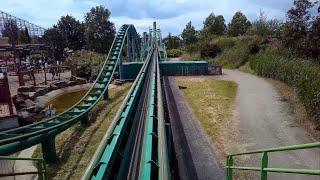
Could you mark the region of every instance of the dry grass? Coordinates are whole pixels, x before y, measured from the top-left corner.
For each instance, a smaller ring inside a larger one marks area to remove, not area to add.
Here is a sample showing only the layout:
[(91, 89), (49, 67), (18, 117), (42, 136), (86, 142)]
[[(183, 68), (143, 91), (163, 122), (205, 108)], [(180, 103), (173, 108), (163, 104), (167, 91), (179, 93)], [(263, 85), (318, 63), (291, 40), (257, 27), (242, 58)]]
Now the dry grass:
[[(215, 148), (221, 164), (226, 164), (226, 157), (227, 153), (240, 152), (244, 150), (244, 141), (241, 137), (237, 127), (237, 122), (235, 116), (237, 116), (233, 111), (233, 106), (235, 99), (238, 85), (234, 81), (215, 80), (211, 77), (177, 77), (178, 84), (185, 87), (184, 94), (187, 100), (202, 126), (209, 137)], [(255, 172), (239, 171), (234, 171), (233, 176), (235, 180), (254, 179), (258, 177)], [(249, 156), (240, 156), (235, 159), (235, 165), (248, 164), (249, 160)]]
[(217, 80), (213, 80), (212, 77), (177, 77), (176, 79), (178, 82), (179, 86), (183, 86), (187, 88), (183, 90), (186, 98), (196, 115), (205, 131), (212, 141), (215, 147), (218, 151), (219, 158), (222, 164), (225, 164), (226, 160), (226, 156), (227, 152), (234, 151), (236, 143), (235, 139), (236, 135), (236, 124), (234, 119), (232, 115), (232, 106), (236, 96), (237, 88), (237, 84), (231, 81)]
[(239, 68), (240, 71), (251, 74), (256, 75), (255, 71), (253, 71), (250, 67), (250, 62), (247, 62), (247, 63)]
[[(120, 106), (122, 102), (129, 90), (131, 85), (130, 83), (126, 83), (121, 86), (119, 86), (110, 90), (110, 99), (112, 100), (106, 102), (104, 101), (99, 102), (97, 106), (93, 109), (89, 115), (90, 120), (91, 124), (89, 127), (84, 127), (77, 125), (75, 125), (57, 136), (56, 139), (56, 146), (57, 152), (61, 160), (55, 164), (48, 165), (48, 175), (49, 179), (81, 179), (82, 176), (97, 148), (101, 140), (108, 128)], [(41, 157), (42, 155), (40, 146), (39, 145), (34, 155), (36, 157)]]

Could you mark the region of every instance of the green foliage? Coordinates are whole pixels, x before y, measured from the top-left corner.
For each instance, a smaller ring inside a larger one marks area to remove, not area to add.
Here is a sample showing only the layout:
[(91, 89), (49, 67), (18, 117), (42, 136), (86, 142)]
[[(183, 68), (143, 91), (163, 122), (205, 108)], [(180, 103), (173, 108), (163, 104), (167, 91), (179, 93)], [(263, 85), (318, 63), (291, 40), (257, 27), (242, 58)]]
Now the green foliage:
[(29, 44), (31, 40), (29, 35), (28, 32), (27, 28), (24, 29), (26, 30), (19, 30), (18, 32), (18, 36), (17, 40), (18, 44)]
[(168, 36), (169, 37), (167, 37), (163, 39), (166, 43), (166, 48), (169, 49), (176, 49), (180, 47), (180, 41), (179, 37), (175, 36), (172, 36), (170, 32)]
[(261, 53), (253, 57), (250, 61), (250, 66), (258, 75), (282, 81), (292, 86), (293, 86), (305, 108), (309, 115), (320, 121), (320, 67), (310, 62), (312, 61), (296, 58), (291, 58), (280, 56), (276, 54), (270, 53)]
[(213, 58), (217, 56), (217, 55), (221, 53), (221, 51), (220, 47), (219, 47), (215, 44), (211, 43), (207, 43), (201, 47), (200, 52), (200, 57), (203, 58)]
[(226, 29), (225, 20), (223, 16), (222, 15), (216, 16), (215, 17), (214, 13), (211, 13), (205, 20), (203, 24), (204, 24), (204, 26), (202, 32), (201, 32), (204, 37), (212, 35), (223, 35), (225, 33)]
[(95, 52), (84, 50), (80, 50), (82, 51), (79, 51), (66, 58), (66, 64), (70, 65), (74, 65), (77, 67), (76, 71), (78, 76), (84, 78), (88, 79), (91, 77), (96, 77), (98, 74), (101, 66), (104, 61), (105, 57), (103, 54), (100, 54)]
[(181, 54), (180, 58), (185, 61), (196, 61), (200, 60), (200, 53), (185, 53), (185, 52)]
[(107, 53), (110, 47), (115, 36), (115, 28), (113, 23), (109, 20), (110, 16), (110, 11), (103, 6), (96, 6), (98, 7), (93, 7), (85, 16), (85, 34), (87, 45), (86, 45), (89, 50), (91, 50), (95, 51), (99, 53)]
[(247, 20), (246, 16), (241, 12), (240, 11), (236, 12), (232, 19), (230, 24), (228, 26), (228, 35), (233, 36), (237, 36), (245, 34), (251, 25), (251, 23)]
[(314, 7), (315, 3), (308, 0), (294, 0), (294, 6), (287, 13), (288, 20), (283, 27), (282, 37), (284, 41), (286, 46), (290, 48), (295, 50), (301, 56), (306, 56), (315, 58), (320, 63), (320, 42), (319, 44), (320, 38), (320, 18), (319, 13), (313, 16), (310, 12), (310, 9)]
[(226, 49), (232, 48), (235, 44), (235, 40), (232, 38), (224, 36), (219, 36), (221, 37), (218, 37), (212, 40), (212, 42), (218, 46), (222, 51)]
[(177, 57), (181, 56), (182, 52), (180, 49), (169, 49), (171, 50), (167, 50), (167, 56), (170, 57)]
[(18, 36), (18, 32), (19, 30), (17, 24), (18, 23), (14, 20), (10, 19), (5, 22), (4, 23), (4, 27), (2, 31), (2, 36), (4, 37), (8, 37), (9, 39), (9, 44), (17, 43)]
[(64, 38), (66, 43), (66, 46), (71, 49), (74, 50), (79, 50), (83, 48), (85, 44), (84, 31), (84, 27), (82, 23), (81, 23), (73, 17), (69, 15), (67, 15), (61, 17), (57, 24), (57, 28), (58, 30)]
[(197, 42), (197, 32), (191, 22), (191, 20), (186, 26), (182, 33), (182, 35), (181, 35), (185, 45), (188, 46), (196, 42)]
[(54, 26), (53, 28), (47, 29), (44, 33), (43, 38), (45, 42), (45, 44), (49, 45), (52, 49), (52, 56), (53, 56), (55, 60), (61, 60), (63, 57), (63, 52), (66, 45), (65, 39), (58, 29)]
[(209, 60), (214, 62), (210, 62), (211, 65), (215, 64), (219, 64), (223, 66), (225, 68), (238, 68), (246, 63), (249, 59), (251, 55), (257, 53), (252, 49), (258, 47), (260, 51), (260, 47), (263, 39), (258, 37), (250, 36), (244, 36), (246, 37), (230, 38), (226, 38), (226, 37), (215, 40), (217, 46), (221, 48), (222, 49), (222, 53), (212, 60)]
[(253, 22), (250, 28), (247, 33), (251, 35), (266, 36), (273, 36), (278, 37), (280, 36), (281, 28), (281, 22), (275, 19), (273, 20), (267, 20), (267, 18), (263, 11), (262, 12), (261, 10), (259, 19)]

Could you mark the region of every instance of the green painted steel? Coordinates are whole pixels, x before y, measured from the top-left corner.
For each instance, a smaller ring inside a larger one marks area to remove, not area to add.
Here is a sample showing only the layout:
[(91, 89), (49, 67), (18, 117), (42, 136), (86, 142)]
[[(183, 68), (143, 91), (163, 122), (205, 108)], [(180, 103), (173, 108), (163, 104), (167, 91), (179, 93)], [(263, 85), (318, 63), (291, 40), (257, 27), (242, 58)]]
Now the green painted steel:
[(11, 160), (18, 161), (33, 161), (36, 166), (37, 170), (37, 171), (16, 172), (8, 173), (0, 173), (0, 178), (3, 177), (16, 176), (32, 174), (37, 175), (40, 180), (44, 180), (47, 179), (47, 175), (46, 177), (47, 172), (46, 165), (44, 159), (38, 158), (25, 158), (6, 156), (0, 156), (0, 161), (13, 161)]
[[(268, 172), (283, 173), (303, 174), (310, 175), (320, 175), (320, 166), (319, 169), (302, 169), (280, 168), (272, 168), (268, 167), (269, 155), (269, 153), (276, 152), (285, 152), (295, 150), (307, 149), (316, 148), (320, 148), (320, 142), (315, 142), (313, 143), (303, 144), (288, 146), (280, 147), (276, 148), (262, 149), (251, 151), (241, 153), (229, 154), (227, 157), (227, 167), (226, 165), (227, 171), (226, 176), (227, 180), (232, 180), (233, 176), (232, 177), (233, 173), (232, 174), (233, 169), (238, 170), (243, 170), (260, 171), (261, 175), (261, 180), (267, 180), (268, 178)], [(249, 155), (252, 154), (262, 154), (261, 165), (261, 167), (252, 167), (234, 166), (233, 161), (233, 157), (238, 156), (245, 155)]]
[(123, 79), (129, 80), (133, 80), (136, 79), (137, 75), (139, 74), (140, 70), (142, 67), (144, 63), (145, 62), (125, 62), (127, 63), (123, 63)]
[(154, 55), (154, 64), (152, 64), (152, 74), (151, 72), (152, 80), (151, 78), (150, 96), (146, 122), (145, 133), (142, 150), (142, 157), (140, 163), (140, 170), (139, 179), (149, 180), (150, 179), (170, 179), (171, 175), (169, 165), (167, 146), (165, 131), (164, 118), (163, 114), (164, 114), (162, 98), (162, 94), (160, 78), (159, 58), (157, 50), (155, 50)]
[[(141, 179), (170, 179), (171, 177), (168, 156), (164, 120), (164, 112), (163, 108), (161, 84), (160, 79), (159, 60), (157, 46), (153, 45), (149, 50), (144, 63), (128, 95), (125, 100), (123, 105), (118, 112), (112, 124), (108, 129), (106, 134), (101, 142), (82, 179), (84, 180), (91, 179), (122, 179), (130, 177), (135, 177)], [(142, 143), (137, 152), (140, 153), (134, 155), (132, 146), (135, 136), (139, 133), (134, 133), (133, 128), (137, 128), (139, 121), (134, 118), (137, 114), (146, 112), (145, 116), (140, 116), (140, 122), (143, 122), (140, 130)], [(127, 164), (131, 162), (132, 157), (136, 157), (139, 161), (132, 170), (138, 169), (138, 173), (134, 175), (129, 173)], [(143, 107), (137, 108), (140, 100), (143, 100)], [(128, 67), (133, 64), (137, 65), (138, 63), (129, 63)]]
[(160, 63), (160, 70), (162, 74), (162, 75), (169, 76), (176, 76), (197, 75), (207, 75), (208, 73), (208, 63), (205, 61), (164, 61)]
[[(142, 89), (146, 76), (146, 71), (150, 61), (147, 57), (147, 59), (140, 71), (123, 105), (118, 112), (118, 114), (115, 118), (114, 122), (117, 122), (110, 127), (106, 135), (103, 139), (98, 148), (87, 170), (82, 179), (112, 179), (116, 177), (116, 174), (112, 171), (115, 164), (120, 164), (125, 154), (121, 154), (118, 152), (123, 152), (124, 148), (123, 145), (127, 144), (128, 137), (126, 135), (129, 133), (125, 130), (131, 125), (130, 121), (134, 120), (130, 116), (133, 112), (135, 107), (137, 106), (136, 103), (138, 101), (138, 97), (141, 93)], [(149, 53), (148, 58), (151, 56)]]
[(47, 119), (25, 126), (1, 132), (0, 135), (0, 155), (6, 155), (11, 153), (16, 152), (47, 140), (49, 138), (53, 137), (58, 134), (67, 129), (77, 122), (85, 120), (88, 113), (98, 102), (107, 92), (107, 90), (120, 59), (125, 42), (127, 36), (129, 35), (137, 37), (138, 36), (133, 25), (123, 25), (120, 29), (115, 38), (113, 42), (107, 57), (103, 65), (97, 78), (92, 86), (88, 92), (84, 95), (82, 99), (78, 101), (75, 105), (71, 107), (66, 111), (51, 118)]

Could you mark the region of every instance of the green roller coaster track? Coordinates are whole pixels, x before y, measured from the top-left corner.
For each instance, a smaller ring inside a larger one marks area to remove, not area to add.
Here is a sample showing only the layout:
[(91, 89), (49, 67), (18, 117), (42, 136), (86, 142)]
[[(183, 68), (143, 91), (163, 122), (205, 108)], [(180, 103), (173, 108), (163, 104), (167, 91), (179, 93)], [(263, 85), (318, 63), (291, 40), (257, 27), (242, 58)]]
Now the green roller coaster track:
[[(112, 78), (120, 61), (124, 45), (126, 41), (126, 38), (130, 37), (132, 41), (137, 41), (139, 38), (133, 25), (123, 25), (115, 37), (108, 55), (104, 63), (96, 80), (88, 92), (73, 106), (64, 112), (48, 119), (15, 129), (4, 131), (0, 133), (0, 155), (7, 155), (27, 148), (42, 142), (42, 147), (44, 159), (48, 162), (56, 161), (55, 144), (54, 139), (56, 135), (62, 132), (70, 127), (74, 124), (80, 121), (83, 125), (87, 123), (88, 113), (98, 102), (101, 98), (108, 99), (108, 87), (112, 80)], [(137, 53), (139, 53), (139, 45), (134, 48), (130, 48)]]
[[(117, 68), (117, 66), (121, 77), (121, 65), (122, 61), (121, 56), (124, 50), (127, 50), (128, 57), (137, 60), (139, 59), (144, 62), (131, 88), (97, 149), (82, 178), (84, 180), (119, 179), (135, 179), (148, 180), (159, 179), (163, 180), (170, 179), (174, 179), (175, 175), (172, 163), (172, 154), (170, 143), (170, 122), (165, 120), (163, 96), (161, 81), (160, 62), (167, 59), (166, 55), (165, 46), (162, 42), (160, 30), (156, 28), (155, 22), (149, 33), (144, 33), (140, 47), (140, 40), (133, 25), (122, 25), (113, 42), (107, 58), (102, 67), (98, 77), (91, 88), (82, 99), (73, 106), (64, 112), (52, 118), (48, 119), (26, 126), (6, 131), (0, 133), (0, 155), (6, 155), (27, 148), (41, 142), (44, 158), (48, 162), (56, 161), (55, 146), (54, 139), (56, 135), (67, 129), (77, 122), (84, 124), (88, 123), (87, 116), (89, 111), (97, 104), (100, 99), (108, 99), (108, 87)], [(317, 142), (308, 144), (258, 150), (241, 153), (231, 154), (227, 155), (226, 179), (232, 180), (234, 170), (245, 170), (260, 171), (262, 180), (266, 180), (268, 172), (283, 173), (293, 173), (297, 174), (320, 175), (320, 169), (304, 169), (272, 168), (268, 167), (268, 154), (274, 152), (287, 151), (320, 147), (320, 142)], [(235, 166), (233, 160), (236, 156), (247, 155), (249, 154), (262, 154), (261, 163), (261, 167)], [(46, 167), (42, 159), (24, 158), (24, 160), (36, 161), (39, 165), (38, 172), (28, 172), (31, 174), (39, 174), (40, 178), (46, 179)], [(0, 157), (0, 159), (17, 159), (9, 157)], [(176, 66), (171, 66), (172, 69), (177, 70)], [(126, 42), (129, 47), (124, 48)]]

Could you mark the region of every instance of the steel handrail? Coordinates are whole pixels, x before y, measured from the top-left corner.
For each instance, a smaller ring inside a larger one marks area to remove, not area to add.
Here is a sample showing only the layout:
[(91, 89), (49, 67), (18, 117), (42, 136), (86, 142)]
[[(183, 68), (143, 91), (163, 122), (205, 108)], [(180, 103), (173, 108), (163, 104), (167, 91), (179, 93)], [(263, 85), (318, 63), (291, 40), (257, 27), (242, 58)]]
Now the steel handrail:
[[(314, 142), (312, 143), (302, 144), (272, 148), (262, 149), (245, 152), (230, 154), (227, 155), (227, 163), (226, 167), (227, 171), (226, 176), (227, 180), (232, 180), (233, 170), (232, 172), (233, 169), (238, 170), (243, 170), (260, 171), (261, 173), (261, 180), (267, 180), (268, 176), (268, 172), (283, 173), (303, 174), (310, 175), (320, 175), (320, 166), (319, 169), (308, 169), (280, 168), (274, 168), (268, 167), (268, 153), (275, 152), (280, 152), (296, 150), (304, 149), (319, 148), (320, 148), (320, 142)], [(264, 154), (262, 156), (261, 163), (261, 167), (256, 167), (238, 166), (234, 166), (233, 161), (233, 157), (237, 156), (255, 154), (262, 154), (260, 153)]]
[(20, 157), (4, 156), (0, 156), (0, 160), (12, 160), (17, 161), (17, 160), (21, 161), (25, 160), (30, 161), (36, 161), (37, 169), (37, 171), (20, 172), (4, 173), (0, 173), (0, 177), (17, 176), (21, 175), (38, 174), (40, 180), (44, 180), (46, 179), (46, 175), (47, 171), (46, 166), (44, 159), (40, 158), (26, 158)]

